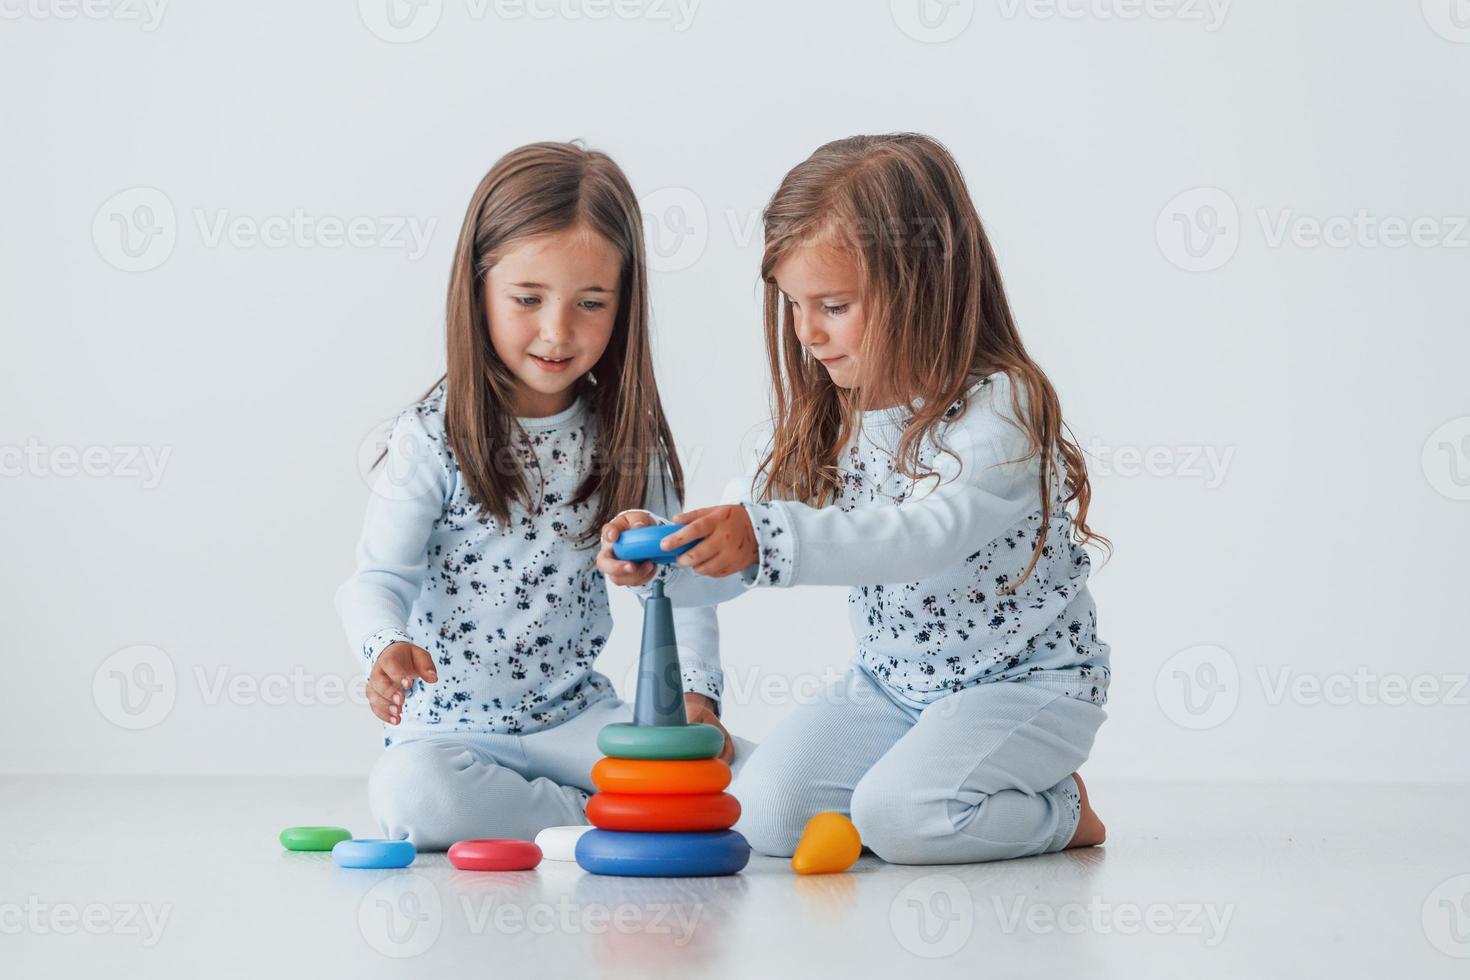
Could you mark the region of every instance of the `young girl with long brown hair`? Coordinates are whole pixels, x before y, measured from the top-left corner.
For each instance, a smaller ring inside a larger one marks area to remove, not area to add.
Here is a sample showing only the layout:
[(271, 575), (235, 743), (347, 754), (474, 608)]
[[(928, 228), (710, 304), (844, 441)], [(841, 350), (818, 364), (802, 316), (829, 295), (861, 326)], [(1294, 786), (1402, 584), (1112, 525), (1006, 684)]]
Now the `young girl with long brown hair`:
[[(882, 859), (902, 863), (961, 863), (1002, 859), (1101, 843), (1105, 832), (1077, 775), (1103, 719), (1109, 676), (1109, 647), (1098, 638), (1085, 543), (1102, 540), (1087, 524), (1090, 490), (1082, 455), (1063, 425), (1058, 396), (1020, 341), (991, 248), (955, 160), (939, 143), (921, 135), (850, 138), (825, 145), (787, 175), (764, 212), (765, 331), (774, 391), (772, 438), (750, 474), (733, 485), (724, 504), (675, 516), (686, 527), (664, 539), (667, 550), (701, 539), (666, 575), (666, 592), (683, 606), (727, 600), (752, 586), (851, 585), (849, 607), (857, 657), (844, 677), (815, 702), (798, 707), (753, 754), (732, 789), (744, 806), (738, 829), (764, 854), (790, 856), (808, 819), (825, 810), (850, 814), (864, 841)], [(624, 527), (654, 519), (629, 513), (605, 527), (601, 566), (617, 584), (642, 585), (654, 571), (614, 560), (605, 544)]]
[[(494, 165), (472, 196), (453, 260), (447, 301), (447, 375), (395, 421), (371, 496), (354, 572), (336, 596), (350, 641), (369, 672), (369, 707), (385, 724), (385, 751), (370, 777), (370, 802), (386, 836), (435, 850), (468, 838), (530, 838), (547, 826), (581, 824), (601, 727), (632, 716), (593, 664), (612, 629), (605, 580), (595, 566), (597, 529), (622, 509), (677, 509), (684, 479), (654, 381), (649, 341), (646, 267), (639, 205), (622, 170), (606, 155), (573, 144), (538, 143), (511, 152)], [(721, 679), (713, 611), (692, 609), (676, 614), (690, 720), (715, 723)]]

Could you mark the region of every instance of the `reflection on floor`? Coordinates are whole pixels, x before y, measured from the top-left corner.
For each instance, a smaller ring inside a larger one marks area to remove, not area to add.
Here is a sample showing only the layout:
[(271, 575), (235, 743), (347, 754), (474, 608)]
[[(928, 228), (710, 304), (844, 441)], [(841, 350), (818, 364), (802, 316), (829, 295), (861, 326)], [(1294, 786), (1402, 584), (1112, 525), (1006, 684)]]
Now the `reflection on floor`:
[(756, 858), (740, 876), (714, 879), (621, 879), (586, 875), (573, 865), (545, 862), (535, 871), (491, 875), (456, 871), (441, 854), (426, 854), (402, 871), (347, 871), (333, 865), (328, 855), (283, 852), (275, 834), (289, 824), (340, 824), (372, 836), (361, 783), (337, 780), (117, 779), (6, 779), (0, 787), (0, 943), (7, 976), (344, 976), (402, 975), (409, 968), (447, 976), (521, 977), (594, 975), (782, 978), (804, 974), (895, 977), (934, 972), (1001, 977), (1466, 976), (1470, 961), (1470, 787), (1088, 784), (1111, 835), (1106, 847), (988, 865), (919, 868), (890, 866), (867, 856), (848, 874), (799, 879), (782, 860)]

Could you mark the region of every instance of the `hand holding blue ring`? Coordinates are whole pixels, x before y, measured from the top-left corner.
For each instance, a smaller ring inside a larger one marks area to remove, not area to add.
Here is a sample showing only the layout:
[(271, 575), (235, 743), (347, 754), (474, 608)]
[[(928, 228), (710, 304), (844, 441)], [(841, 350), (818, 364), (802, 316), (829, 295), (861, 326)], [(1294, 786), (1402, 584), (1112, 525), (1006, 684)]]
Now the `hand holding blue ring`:
[(673, 564), (680, 555), (694, 547), (699, 541), (691, 541), (678, 548), (666, 551), (661, 548), (662, 541), (670, 535), (683, 529), (685, 525), (675, 524), (659, 524), (633, 528), (624, 531), (613, 544), (613, 554), (618, 560), (636, 562), (650, 561), (659, 564)]

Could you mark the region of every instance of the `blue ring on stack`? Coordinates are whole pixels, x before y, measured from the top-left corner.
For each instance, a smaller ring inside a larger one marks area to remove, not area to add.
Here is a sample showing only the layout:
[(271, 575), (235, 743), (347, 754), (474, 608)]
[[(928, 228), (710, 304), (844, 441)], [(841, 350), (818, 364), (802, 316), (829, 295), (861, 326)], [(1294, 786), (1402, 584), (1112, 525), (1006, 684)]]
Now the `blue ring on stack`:
[(577, 862), (583, 869), (594, 874), (636, 877), (703, 877), (735, 874), (745, 867), (750, 857), (750, 848), (744, 837), (736, 831), (645, 833), (593, 829), (582, 835), (577, 842), (575, 854)]

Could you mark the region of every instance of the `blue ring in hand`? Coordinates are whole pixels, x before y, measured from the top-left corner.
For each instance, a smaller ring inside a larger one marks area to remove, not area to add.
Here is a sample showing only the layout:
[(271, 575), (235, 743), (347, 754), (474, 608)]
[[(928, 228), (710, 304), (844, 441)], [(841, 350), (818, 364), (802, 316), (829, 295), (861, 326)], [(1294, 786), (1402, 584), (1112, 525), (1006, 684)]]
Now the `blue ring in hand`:
[(661, 564), (673, 564), (677, 557), (695, 546), (698, 540), (686, 544), (676, 549), (664, 551), (660, 546), (664, 538), (682, 529), (685, 525), (671, 524), (663, 524), (628, 529), (622, 533), (613, 545), (613, 554), (619, 560), (635, 562), (650, 561)]

